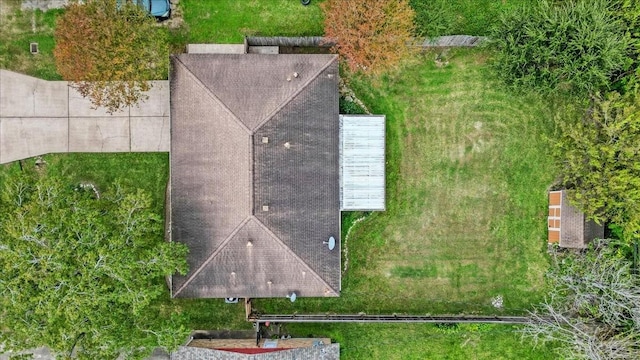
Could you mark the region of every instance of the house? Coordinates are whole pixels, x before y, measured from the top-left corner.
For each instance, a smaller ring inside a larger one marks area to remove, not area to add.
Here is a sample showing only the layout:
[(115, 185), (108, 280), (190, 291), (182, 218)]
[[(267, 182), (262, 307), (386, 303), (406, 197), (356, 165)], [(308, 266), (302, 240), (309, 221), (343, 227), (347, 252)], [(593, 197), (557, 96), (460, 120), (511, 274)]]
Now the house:
[(557, 244), (561, 247), (566, 248), (585, 248), (589, 242), (595, 239), (600, 239), (604, 237), (604, 226), (598, 224), (591, 220), (587, 219), (583, 213), (569, 203), (566, 190), (549, 191), (548, 239), (549, 244)]
[(171, 354), (171, 360), (205, 360), (210, 359), (245, 360), (279, 360), (283, 359), (336, 360), (340, 358), (340, 347), (338, 343), (331, 343), (331, 339), (323, 338), (290, 338), (286, 339), (274, 339), (260, 340), (257, 345), (255, 339), (194, 339), (186, 346), (182, 346)]
[[(384, 210), (384, 117), (360, 118), (362, 136), (358, 136), (358, 127), (350, 116), (342, 121), (353, 135), (351, 141), (341, 141), (338, 86), (338, 59), (336, 55), (202, 54), (180, 54), (171, 57), (170, 95), (171, 128), (170, 181), (167, 198), (169, 239), (189, 246), (188, 264), (190, 268), (186, 276), (175, 275), (170, 279), (171, 297), (210, 298), (239, 298), (299, 296), (314, 297), (336, 297), (341, 291), (340, 211), (353, 209)], [(343, 170), (342, 163), (351, 164)]]

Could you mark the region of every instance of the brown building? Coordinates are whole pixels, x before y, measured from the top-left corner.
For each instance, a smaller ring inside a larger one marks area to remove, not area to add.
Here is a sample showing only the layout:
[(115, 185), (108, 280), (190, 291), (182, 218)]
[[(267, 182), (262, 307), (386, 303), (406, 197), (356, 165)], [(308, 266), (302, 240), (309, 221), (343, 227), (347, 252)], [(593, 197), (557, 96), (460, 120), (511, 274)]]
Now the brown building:
[(604, 227), (585, 217), (585, 215), (569, 203), (566, 190), (550, 191), (549, 194), (548, 236), (549, 244), (559, 244), (560, 247), (569, 248), (585, 248), (590, 241), (604, 237)]
[(171, 360), (206, 360), (210, 359), (241, 360), (290, 360), (294, 359), (317, 360), (338, 360), (340, 356), (340, 347), (338, 343), (332, 343), (329, 338), (293, 338), (291, 339), (283, 339), (261, 340), (257, 345), (255, 339), (204, 339), (191, 341), (187, 346), (181, 346), (178, 350), (171, 354)]
[[(168, 193), (169, 221), (168, 229), (170, 240), (186, 244), (190, 250), (188, 257), (189, 271), (185, 276), (174, 275), (171, 280), (172, 297), (220, 298), (284, 297), (294, 292), (299, 296), (338, 296), (341, 288), (340, 255), (340, 225), (338, 57), (333, 55), (182, 54), (171, 57), (171, 123), (170, 184)], [(337, 245), (331, 251), (327, 244), (332, 236)]]

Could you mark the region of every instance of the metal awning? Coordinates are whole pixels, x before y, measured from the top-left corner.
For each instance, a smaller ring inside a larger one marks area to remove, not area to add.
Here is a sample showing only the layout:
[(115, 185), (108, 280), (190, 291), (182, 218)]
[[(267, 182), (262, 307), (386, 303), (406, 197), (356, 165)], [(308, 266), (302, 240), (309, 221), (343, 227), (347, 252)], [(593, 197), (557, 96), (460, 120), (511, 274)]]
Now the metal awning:
[(341, 210), (348, 211), (362, 210), (367, 211), (385, 211), (385, 115), (340, 115), (340, 204)]

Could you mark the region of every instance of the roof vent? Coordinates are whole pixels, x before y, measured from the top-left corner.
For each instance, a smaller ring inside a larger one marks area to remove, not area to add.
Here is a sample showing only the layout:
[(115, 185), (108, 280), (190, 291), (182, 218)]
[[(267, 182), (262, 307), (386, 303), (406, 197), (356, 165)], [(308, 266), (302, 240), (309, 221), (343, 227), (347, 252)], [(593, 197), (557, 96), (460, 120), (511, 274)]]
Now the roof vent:
[(298, 78), (299, 76), (300, 75), (296, 72), (294, 72), (293, 75), (294, 78)]
[(252, 240), (248, 240), (247, 245), (246, 243), (246, 247), (253, 247), (253, 242)]
[(287, 79), (288, 83), (289, 82), (292, 80), (291, 76), (288, 76)]
[(262, 207), (262, 211), (266, 212), (269, 211), (269, 206), (267, 205), (263, 205)]
[(290, 143), (289, 142), (285, 142), (284, 147), (288, 149), (291, 147)]
[(274, 283), (270, 280), (268, 280), (267, 283), (268, 286), (270, 286)]
[(267, 144), (269, 142), (269, 138), (267, 137), (262, 137), (262, 143)]

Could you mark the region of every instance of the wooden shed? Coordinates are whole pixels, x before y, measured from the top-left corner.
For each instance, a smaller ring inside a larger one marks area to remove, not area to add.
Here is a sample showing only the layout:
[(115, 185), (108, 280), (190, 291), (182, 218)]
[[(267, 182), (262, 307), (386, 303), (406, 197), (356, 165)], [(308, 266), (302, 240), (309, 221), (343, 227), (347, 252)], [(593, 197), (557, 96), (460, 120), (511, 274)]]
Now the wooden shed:
[(589, 242), (595, 239), (604, 237), (604, 226), (586, 218), (584, 214), (568, 202), (566, 190), (550, 191), (549, 194), (548, 225), (548, 242), (551, 244), (559, 244), (560, 247), (569, 248), (585, 248)]

